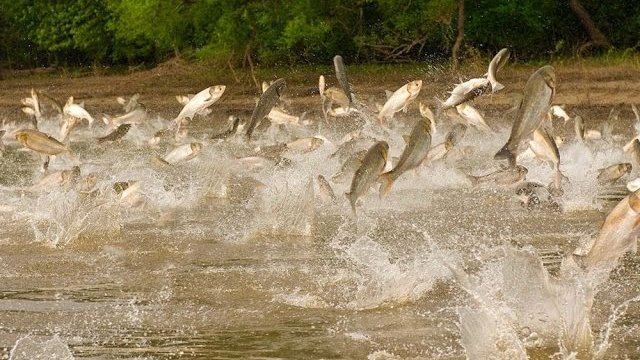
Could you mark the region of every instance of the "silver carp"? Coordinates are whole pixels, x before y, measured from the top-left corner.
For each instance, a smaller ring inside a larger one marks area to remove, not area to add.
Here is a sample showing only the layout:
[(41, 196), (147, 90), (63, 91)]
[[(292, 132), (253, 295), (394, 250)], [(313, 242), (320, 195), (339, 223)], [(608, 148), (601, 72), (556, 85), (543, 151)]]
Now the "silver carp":
[(354, 174), (349, 192), (345, 194), (350, 203), (354, 216), (356, 213), (356, 202), (358, 198), (366, 194), (374, 183), (376, 182), (383, 171), (386, 165), (389, 147), (388, 143), (384, 141), (378, 141), (368, 150), (360, 166)]
[(344, 64), (343, 59), (340, 55), (336, 55), (333, 60), (334, 64), (335, 71), (338, 82), (348, 99), (348, 103), (347, 106), (350, 106), (353, 102), (353, 98), (349, 82), (346, 73), (346, 69)]
[(531, 75), (526, 84), (524, 90), (524, 96), (516, 114), (515, 122), (513, 124), (510, 136), (506, 144), (498, 151), (494, 157), (497, 160), (507, 159), (511, 165), (515, 165), (516, 153), (521, 142), (529, 138), (532, 134), (541, 124), (551, 104), (556, 88), (556, 81), (555, 72), (552, 66), (547, 65), (539, 69)]
[(486, 74), (487, 78), (491, 84), (492, 92), (498, 91), (504, 88), (504, 86), (496, 80), (496, 74), (507, 62), (509, 60), (510, 54), (509, 50), (507, 48), (503, 48), (494, 56), (489, 65), (488, 70)]
[(397, 164), (392, 170), (381, 175), (381, 179), (383, 183), (380, 189), (380, 196), (386, 195), (390, 191), (393, 184), (401, 175), (410, 170), (415, 169), (423, 162), (426, 157), (431, 145), (431, 127), (429, 119), (420, 119), (413, 128), (410, 134), (406, 145)]
[(286, 85), (285, 80), (281, 78), (274, 81), (263, 93), (260, 97), (253, 112), (245, 133), (246, 139), (250, 141), (253, 132), (259, 123), (263, 119), (268, 115), (279, 99)]

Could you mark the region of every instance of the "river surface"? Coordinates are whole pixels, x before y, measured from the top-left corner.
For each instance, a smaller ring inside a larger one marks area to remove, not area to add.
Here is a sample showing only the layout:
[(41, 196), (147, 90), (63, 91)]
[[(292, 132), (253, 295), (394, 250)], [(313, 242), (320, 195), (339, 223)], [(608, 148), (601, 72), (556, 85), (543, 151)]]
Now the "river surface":
[[(323, 123), (319, 98), (304, 127), (262, 127), (250, 144), (240, 135), (223, 141), (207, 139), (215, 131), (202, 119), (189, 128), (189, 135), (179, 143), (202, 142), (202, 152), (193, 159), (168, 166), (157, 162), (177, 145), (169, 139), (151, 147), (146, 141), (170, 120), (153, 114), (116, 143), (97, 144), (95, 138), (109, 131), (98, 119), (91, 129), (84, 122), (71, 132), (70, 145), (79, 161), (82, 177), (93, 173), (98, 180), (92, 194), (80, 193), (77, 186), (46, 185), (41, 189), (29, 189), (43, 177), (39, 155), (24, 150), (10, 133), (27, 122), (6, 125), (5, 152), (1, 158), (0, 249), (0, 346), (3, 358), (22, 359), (439, 359), (485, 358), (487, 347), (495, 358), (567, 359), (576, 358), (640, 359), (640, 258), (627, 253), (606, 280), (598, 284), (584, 316), (593, 335), (587, 352), (573, 351), (562, 338), (563, 326), (545, 315), (540, 331), (519, 321), (523, 309), (534, 308), (548, 300), (530, 279), (540, 262), (552, 280), (558, 273), (562, 260), (595, 235), (615, 201), (598, 200), (598, 193), (606, 192), (595, 181), (599, 168), (631, 160), (620, 148), (631, 136), (632, 113), (627, 105), (614, 127), (615, 138), (581, 143), (573, 137), (573, 122), (556, 121), (557, 130), (567, 138), (560, 148), (563, 172), (569, 177), (560, 200), (561, 211), (523, 208), (512, 187), (490, 183), (473, 188), (466, 174), (483, 175), (499, 169), (492, 156), (508, 138), (511, 115), (504, 115), (505, 106), (482, 106), (494, 134), (485, 134), (471, 127), (447, 157), (401, 176), (385, 199), (373, 192), (360, 198), (355, 218), (343, 193), (349, 190), (352, 174), (330, 181), (338, 199), (329, 201), (316, 182), (317, 174), (330, 179), (340, 171), (342, 160), (333, 155), (345, 134), (364, 127), (360, 149), (369, 148), (374, 138), (389, 141), (392, 162), (403, 152), (403, 139), (420, 115), (415, 105), (386, 133), (363, 114)], [(312, 152), (289, 150), (259, 159), (237, 159), (257, 155), (256, 148), (321, 134), (326, 142)], [(519, 162), (529, 169), (527, 180), (548, 184), (554, 174), (549, 165), (525, 157)], [(113, 189), (116, 182), (136, 182), (140, 190), (125, 200)], [(64, 155), (53, 158), (48, 172), (70, 169), (75, 160)], [(581, 106), (567, 111), (602, 118), (610, 108)], [(39, 125), (55, 137), (59, 132), (59, 120), (52, 117)], [(452, 122), (440, 122), (432, 144), (441, 144)], [(562, 304), (580, 314), (588, 301)], [(218, 128), (226, 127), (226, 119), (218, 117)], [(464, 284), (465, 275), (476, 290)], [(485, 344), (493, 331), (492, 346)]]

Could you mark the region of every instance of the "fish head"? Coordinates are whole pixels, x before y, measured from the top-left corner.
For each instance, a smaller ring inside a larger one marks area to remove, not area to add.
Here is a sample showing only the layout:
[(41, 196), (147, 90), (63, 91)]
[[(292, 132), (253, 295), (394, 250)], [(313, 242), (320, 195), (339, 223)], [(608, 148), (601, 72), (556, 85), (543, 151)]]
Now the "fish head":
[(71, 105), (73, 104), (74, 100), (73, 96), (70, 96), (65, 104), (65, 106), (63, 107), (67, 108)]
[(527, 175), (528, 171), (529, 170), (525, 167), (521, 165), (516, 165), (516, 170), (520, 177), (523, 178)]
[(499, 71), (508, 61), (510, 57), (510, 52), (508, 48), (502, 48), (496, 55), (496, 61), (497, 65), (496, 67), (496, 71)]
[(269, 87), (269, 88), (274, 87), (274, 88), (276, 91), (279, 98), (282, 94), (282, 90), (283, 91), (286, 85), (285, 79), (284, 78), (280, 78), (272, 82), (272, 83)]
[(385, 163), (389, 161), (388, 160), (389, 144), (385, 141), (380, 141), (377, 143), (379, 147), (379, 152), (380, 150), (383, 160), (384, 158)]
[(212, 97), (218, 97), (222, 95), (226, 89), (226, 86), (224, 85), (217, 85), (210, 88), (209, 92)]
[(422, 80), (415, 80), (413, 81), (408, 83), (407, 86), (407, 91), (412, 95), (416, 95), (420, 92), (422, 84)]
[(311, 140), (311, 148), (315, 150), (316, 149), (323, 145), (325, 141), (322, 138), (318, 137), (312, 137)]
[(556, 85), (556, 78), (555, 71), (553, 67), (549, 65), (548, 65), (539, 69), (538, 71), (547, 85), (553, 92), (555, 95)]
[(190, 144), (190, 147), (193, 153), (199, 153), (202, 149), (203, 145), (200, 143), (198, 142), (194, 142)]
[(29, 134), (28, 132), (23, 130), (20, 130), (15, 133), (16, 140), (22, 144), (23, 145), (25, 145), (28, 140), (29, 136)]

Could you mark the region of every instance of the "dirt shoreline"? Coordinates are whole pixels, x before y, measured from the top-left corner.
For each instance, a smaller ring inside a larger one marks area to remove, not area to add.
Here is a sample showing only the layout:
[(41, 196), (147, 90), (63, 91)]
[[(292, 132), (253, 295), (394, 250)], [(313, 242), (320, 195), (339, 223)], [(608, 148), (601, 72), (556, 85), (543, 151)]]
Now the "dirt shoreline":
[[(10, 76), (0, 81), (0, 120), (10, 121), (28, 121), (27, 117), (21, 111), (20, 99), (28, 95), (31, 88), (42, 90), (63, 103), (71, 95), (78, 101), (84, 101), (88, 112), (116, 114), (121, 111), (115, 97), (140, 93), (142, 101), (150, 111), (166, 118), (174, 117), (182, 107), (175, 99), (175, 95), (193, 93), (211, 85), (224, 84), (228, 88), (223, 97), (215, 106), (217, 110), (212, 116), (227, 116), (231, 113), (246, 117), (252, 110), (259, 92), (246, 73), (241, 82), (236, 82), (230, 72), (223, 76), (201, 65), (172, 62), (152, 69), (121, 75), (72, 77), (68, 75), (40, 74), (30, 74), (26, 76)], [(557, 92), (554, 103), (567, 105), (576, 109), (585, 108), (596, 109), (595, 119), (608, 112), (609, 107), (640, 103), (640, 68), (634, 64), (599, 65), (584, 63), (577, 63), (572, 65), (555, 64), (558, 82)], [(367, 70), (357, 67), (349, 70), (350, 80), (358, 97), (373, 106), (374, 102), (384, 102), (385, 90), (394, 90), (408, 81), (418, 78), (423, 79), (423, 88), (417, 100), (434, 106), (437, 98), (444, 99), (455, 83), (462, 79), (481, 76), (485, 70), (480, 66), (467, 66), (457, 73), (436, 68), (422, 70), (419, 66), (409, 69), (405, 66), (385, 66), (377, 70)], [(303, 111), (310, 110), (315, 113), (320, 111), (320, 101), (317, 91), (317, 79), (320, 74), (310, 70), (296, 70), (287, 74), (286, 69), (276, 69), (267, 81), (283, 75), (287, 80), (286, 94), (293, 109)], [(509, 105), (513, 95), (522, 89), (528, 77), (537, 67), (529, 65), (515, 65), (504, 68), (499, 75), (499, 79), (506, 87), (503, 92), (476, 100), (477, 108), (487, 111), (499, 111)], [(329, 85), (336, 83), (333, 74), (325, 74)]]

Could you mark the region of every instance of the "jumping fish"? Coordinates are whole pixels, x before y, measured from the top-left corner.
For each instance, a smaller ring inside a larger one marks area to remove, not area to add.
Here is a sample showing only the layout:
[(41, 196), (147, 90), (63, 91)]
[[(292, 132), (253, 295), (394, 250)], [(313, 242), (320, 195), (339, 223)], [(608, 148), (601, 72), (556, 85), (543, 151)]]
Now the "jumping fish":
[(194, 116), (203, 112), (210, 106), (221, 98), (227, 87), (223, 85), (218, 85), (216, 86), (208, 87), (190, 98), (178, 115), (173, 121), (172, 124), (176, 130), (176, 137), (180, 130), (182, 124), (188, 120), (192, 120)]
[(300, 117), (298, 116), (291, 115), (287, 113), (283, 110), (278, 107), (274, 106), (271, 110), (267, 116), (269, 120), (270, 120), (272, 124), (281, 125), (298, 125), (299, 123)]
[(110, 127), (115, 128), (122, 124), (141, 124), (147, 117), (147, 111), (145, 107), (141, 104), (134, 109), (122, 115), (115, 117), (110, 116), (106, 114), (103, 114), (103, 122)]
[(493, 131), (486, 123), (482, 115), (472, 106), (466, 103), (463, 103), (456, 106), (456, 109), (461, 116), (471, 125), (482, 131), (489, 133), (492, 133)]
[(406, 112), (410, 104), (418, 95), (421, 89), (422, 84), (422, 80), (415, 80), (404, 85), (393, 93), (386, 102), (378, 114), (378, 118), (381, 124), (391, 119), (395, 113), (401, 110)]
[(517, 112), (510, 136), (506, 144), (498, 151), (494, 157), (495, 160), (507, 159), (511, 165), (515, 164), (516, 153), (520, 143), (529, 138), (532, 134), (541, 124), (554, 96), (556, 85), (555, 73), (553, 67), (547, 65), (539, 69), (530, 76), (525, 86), (523, 99)]
[(516, 194), (520, 200), (522, 206), (528, 210), (541, 209), (548, 209), (554, 211), (560, 211), (561, 209), (560, 205), (557, 201), (552, 193), (544, 185), (534, 182), (525, 182), (517, 187)]
[(163, 158), (161, 160), (168, 164), (173, 165), (177, 164), (177, 163), (189, 161), (199, 155), (203, 147), (201, 143), (195, 142), (194, 143), (184, 144), (177, 147), (170, 152)]
[(632, 169), (632, 165), (629, 163), (618, 163), (605, 168), (599, 169), (599, 173), (597, 177), (598, 183), (601, 185), (609, 184), (613, 183), (625, 175), (630, 173)]
[(494, 56), (489, 65), (487, 73), (485, 75), (489, 81), (492, 88), (492, 92), (498, 91), (504, 88), (504, 86), (496, 80), (496, 74), (507, 62), (510, 56), (510, 52), (507, 48), (503, 48)]
[(509, 185), (517, 183), (525, 179), (528, 172), (528, 169), (520, 165), (516, 165), (501, 169), (483, 176), (479, 176), (467, 175), (468, 179), (471, 181), (473, 186), (476, 186), (480, 184), (489, 182), (493, 182), (499, 185)]
[(378, 141), (368, 150), (360, 166), (356, 171), (353, 177), (351, 184), (350, 191), (345, 194), (350, 203), (354, 216), (356, 213), (356, 203), (357, 199), (367, 193), (371, 187), (378, 179), (386, 165), (389, 147), (388, 143), (384, 141)]
[(80, 177), (80, 170), (79, 166), (75, 166), (71, 169), (53, 172), (47, 175), (42, 178), (35, 184), (28, 188), (27, 190), (31, 192), (38, 192), (47, 190), (51, 190), (59, 187), (63, 187), (67, 188), (77, 183)]
[(425, 104), (421, 102), (419, 102), (419, 111), (421, 116), (429, 120), (430, 122), (432, 135), (436, 134), (437, 133), (437, 129), (435, 119), (435, 117), (431, 109)]
[(232, 122), (230, 129), (227, 130), (219, 134), (214, 135), (210, 138), (212, 139), (225, 139), (235, 134), (237, 131), (240, 121), (240, 119), (236, 116), (230, 116), (228, 120)]
[(339, 83), (344, 93), (348, 99), (347, 107), (353, 103), (353, 97), (346, 73), (346, 69), (344, 64), (343, 59), (340, 55), (336, 55), (333, 59), (336, 76)]
[(63, 113), (71, 117), (75, 118), (79, 120), (85, 119), (89, 122), (89, 127), (91, 127), (94, 121), (93, 117), (84, 109), (84, 107), (79, 104), (74, 103), (74, 97), (69, 97), (63, 109)]
[(286, 84), (284, 79), (281, 78), (274, 81), (263, 93), (260, 97), (253, 112), (245, 134), (247, 140), (250, 140), (254, 130), (261, 120), (268, 115), (279, 99)]
[(24, 146), (43, 155), (56, 155), (70, 151), (69, 147), (50, 136), (42, 132), (32, 129), (24, 129), (16, 131), (16, 139)]
[(118, 126), (115, 130), (103, 137), (97, 138), (98, 143), (109, 142), (117, 141), (126, 135), (131, 127), (131, 124), (126, 123), (128, 124), (122, 124)]
[(317, 179), (319, 190), (318, 194), (322, 202), (324, 203), (336, 201), (336, 196), (330, 184), (323, 175), (317, 175)]
[(390, 191), (393, 184), (401, 175), (410, 170), (415, 169), (424, 161), (431, 145), (431, 127), (428, 119), (420, 119), (413, 128), (410, 134), (405, 147), (396, 166), (392, 170), (381, 175), (381, 179), (383, 183), (380, 189), (380, 196), (386, 195)]
[(311, 137), (300, 138), (287, 143), (287, 148), (294, 151), (305, 152), (303, 153), (314, 151), (316, 150), (325, 143), (325, 139), (320, 136), (315, 136)]
[(627, 196), (615, 206), (608, 215), (597, 236), (592, 243), (589, 249), (581, 254), (574, 252), (574, 258), (579, 265), (588, 271), (597, 270), (609, 270), (617, 264), (619, 258), (626, 252), (636, 247), (640, 228), (640, 190), (637, 190)]
[(441, 102), (441, 110), (446, 110), (460, 105), (486, 93), (490, 86), (489, 80), (485, 78), (474, 78), (456, 85), (450, 93), (449, 98), (445, 102)]
[(556, 143), (553, 137), (549, 135), (548, 131), (543, 126), (534, 131), (533, 138), (529, 143), (530, 148), (538, 158), (551, 164), (552, 168), (554, 168), (556, 173), (551, 187), (552, 192), (559, 194), (561, 191), (562, 180), (567, 179), (567, 178), (560, 170), (560, 154)]
[(195, 115), (199, 114), (221, 98), (227, 87), (223, 85), (218, 85), (209, 87), (199, 92), (191, 98), (189, 100), (174, 120), (174, 122), (179, 123), (186, 119), (192, 119)]

